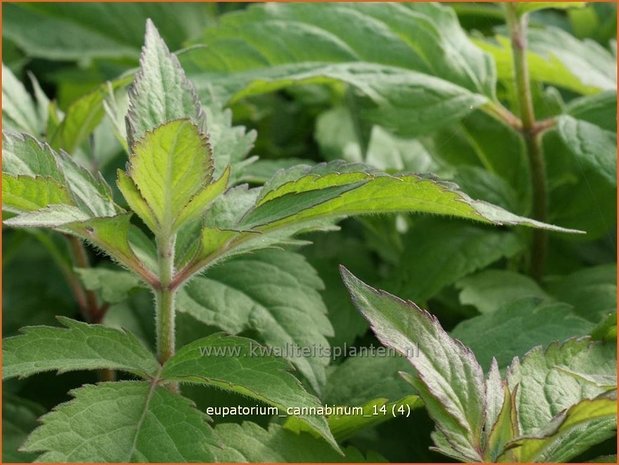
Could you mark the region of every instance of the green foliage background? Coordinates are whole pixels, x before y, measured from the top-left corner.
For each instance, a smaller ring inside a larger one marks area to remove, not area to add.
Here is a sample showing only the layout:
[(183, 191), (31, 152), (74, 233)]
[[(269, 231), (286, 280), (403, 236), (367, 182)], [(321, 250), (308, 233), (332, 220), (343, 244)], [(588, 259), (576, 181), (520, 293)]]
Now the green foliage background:
[[(151, 17), (171, 50), (176, 52), (218, 127), (237, 126), (238, 139), (225, 145), (236, 181), (261, 186), (280, 168), (343, 159), (366, 164), (389, 173), (432, 173), (457, 184), (471, 197), (491, 202), (521, 216), (532, 216), (532, 194), (525, 146), (516, 131), (487, 108), (489, 100), (519, 113), (502, 7), (490, 4), (418, 5), (409, 18), (391, 4), (361, 8), (331, 5), (158, 4), (31, 4), (3, 4), (3, 125), (41, 136), (87, 165), (101, 170), (111, 186), (127, 155), (113, 131), (124, 131), (124, 122), (105, 116), (106, 81), (114, 81), (113, 94), (121, 115), (126, 107), (126, 89), (121, 82), (137, 68), (146, 19)], [(485, 370), (495, 356), (501, 369), (536, 346), (592, 334), (613, 341), (611, 328), (616, 307), (616, 4), (593, 3), (572, 9), (547, 9), (531, 12), (528, 57), (536, 117), (554, 121), (543, 137), (549, 204), (548, 223), (586, 231), (586, 236), (550, 232), (544, 275), (538, 281), (529, 276), (531, 231), (525, 228), (496, 228), (466, 221), (426, 215), (383, 214), (342, 221), (341, 231), (304, 234), (314, 245), (290, 244), (286, 251), (262, 252), (230, 259), (190, 283), (179, 296), (178, 346), (221, 330), (274, 345), (289, 341), (328, 344), (335, 348), (366, 347), (379, 343), (352, 304), (336, 269), (341, 263), (367, 283), (413, 301), (437, 316), (445, 329), (472, 349)], [(58, 325), (56, 315), (81, 318), (74, 286), (95, 292), (105, 312), (103, 324), (126, 329), (154, 347), (154, 327), (151, 296), (102, 255), (89, 251), (92, 268), (73, 273), (69, 250), (57, 233), (3, 228), (3, 337), (15, 336), (24, 325)], [(404, 402), (410, 390), (397, 373), (407, 367), (400, 359), (342, 358), (296, 361), (295, 376), (325, 403), (357, 405)], [(97, 374), (81, 372), (41, 375), (5, 381), (3, 403), (4, 461), (30, 461), (36, 454), (16, 451), (44, 412), (71, 398), (68, 391), (97, 381)], [(366, 425), (347, 435), (348, 425), (329, 424), (337, 439), (343, 439), (350, 460), (377, 459), (413, 462), (445, 461), (445, 457), (429, 450), (433, 425), (424, 409), (414, 407), (412, 415)], [(251, 423), (224, 425), (231, 441), (228, 460), (277, 461), (304, 461), (303, 449), (274, 422), (257, 417), (225, 419), (224, 423), (254, 420), (284, 445), (270, 456), (243, 449), (243, 436), (268, 434)], [(256, 404), (244, 397), (211, 388), (182, 390), (201, 408), (210, 405)], [(576, 459), (583, 460), (616, 453), (612, 437)], [(310, 460), (342, 460), (322, 442)], [(276, 314), (281, 306), (289, 306), (295, 321)], [(226, 296), (231, 308), (222, 308), (217, 296)], [(57, 129), (63, 114), (74, 121)], [(87, 387), (79, 391), (82, 401), (90, 395)], [(378, 106), (367, 95), (381, 96)], [(249, 164), (247, 153), (260, 159)]]

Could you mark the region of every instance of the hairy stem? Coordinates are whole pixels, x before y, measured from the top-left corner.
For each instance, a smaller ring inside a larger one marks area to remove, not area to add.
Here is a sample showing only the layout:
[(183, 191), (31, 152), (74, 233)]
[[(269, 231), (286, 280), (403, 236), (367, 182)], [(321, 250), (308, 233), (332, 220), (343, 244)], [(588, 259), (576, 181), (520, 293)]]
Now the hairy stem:
[[(526, 56), (527, 42), (527, 15), (519, 16), (514, 5), (509, 3), (505, 4), (507, 24), (510, 31), (515, 80), (522, 127), (521, 131), (525, 140), (526, 150), (528, 155), (533, 196), (533, 218), (543, 222), (547, 222), (547, 198), (545, 164), (538, 127), (536, 123), (531, 91), (528, 65)], [(547, 250), (547, 232), (542, 229), (534, 229), (530, 265), (530, 274), (538, 280), (543, 274), (544, 266)]]
[(174, 274), (174, 259), (175, 239), (174, 235), (171, 239), (163, 238), (157, 241), (159, 268), (159, 285), (155, 288), (156, 308), (156, 314), (157, 350), (159, 361), (163, 364), (175, 353), (175, 301), (176, 293), (175, 289), (171, 286)]

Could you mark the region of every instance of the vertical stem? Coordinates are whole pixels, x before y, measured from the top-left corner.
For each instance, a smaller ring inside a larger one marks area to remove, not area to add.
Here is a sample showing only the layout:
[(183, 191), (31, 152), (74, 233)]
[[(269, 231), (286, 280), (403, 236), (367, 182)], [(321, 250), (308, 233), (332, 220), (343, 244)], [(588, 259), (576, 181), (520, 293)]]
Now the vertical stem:
[(160, 285), (155, 289), (156, 307), (157, 341), (157, 350), (159, 361), (163, 364), (175, 353), (175, 289), (171, 286), (174, 273), (174, 259), (175, 237), (169, 239), (163, 238), (157, 241), (158, 251)]
[[(78, 279), (73, 270), (70, 270), (69, 282), (77, 300), (81, 311), (85, 320), (90, 323), (99, 323), (103, 316), (101, 309), (97, 302), (96, 294), (92, 291), (84, 289)], [(73, 263), (79, 268), (90, 268), (90, 263), (87, 252), (81, 240), (73, 236), (66, 236), (68, 242), (70, 247), (73, 259)]]
[[(525, 142), (529, 163), (533, 197), (533, 218), (546, 223), (547, 217), (547, 200), (545, 163), (539, 134), (535, 127), (535, 117), (530, 84), (528, 65), (526, 57), (527, 41), (527, 15), (518, 16), (515, 4), (509, 3), (505, 5), (507, 24), (510, 32), (516, 88), (522, 124), (522, 132)], [(535, 229), (533, 233), (533, 240), (531, 253), (530, 270), (531, 275), (537, 279), (542, 277), (547, 250), (547, 234), (545, 230)]]

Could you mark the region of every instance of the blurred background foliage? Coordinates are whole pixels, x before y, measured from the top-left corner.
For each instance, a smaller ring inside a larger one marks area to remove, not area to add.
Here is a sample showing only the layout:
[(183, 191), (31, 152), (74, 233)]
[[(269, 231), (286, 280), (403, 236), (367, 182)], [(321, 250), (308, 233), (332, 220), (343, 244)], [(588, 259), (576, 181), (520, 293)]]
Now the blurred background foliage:
[[(210, 104), (231, 107), (234, 124), (258, 132), (252, 153), (261, 159), (243, 171), (242, 179), (259, 186), (279, 168), (342, 158), (368, 163), (386, 171), (430, 172), (459, 184), (469, 195), (496, 203), (518, 214), (531, 215), (531, 192), (527, 160), (521, 139), (513, 129), (478, 108), (449, 123), (407, 132), (404, 122), (368, 125), (358, 119), (364, 100), (342, 83), (294, 85), (230, 99), (208, 89), (210, 72), (247, 66), (234, 58), (244, 53), (243, 41), (279, 39), (255, 17), (254, 29), (238, 30), (221, 18), (257, 7), (242, 3), (91, 3), (87, 4), (9, 3), (3, 4), (4, 126), (27, 126), (44, 137), (54, 126), (54, 118), (84, 109), (75, 105), (91, 97), (93, 133), (80, 139), (72, 151), (104, 172), (112, 185), (115, 169), (125, 163), (126, 153), (113, 135), (114, 124), (103, 116), (101, 86), (129, 73), (137, 66), (146, 18), (151, 18)], [(341, 262), (364, 281), (420, 303), (438, 316), (444, 326), (474, 349), (483, 364), (498, 353), (503, 364), (535, 345), (592, 332), (616, 309), (616, 187), (601, 170), (581, 162), (555, 129), (544, 136), (551, 223), (588, 231), (584, 236), (551, 234), (545, 277), (539, 283), (526, 276), (529, 231), (492, 229), (470, 223), (418, 216), (387, 215), (344, 221), (341, 232), (309, 237), (316, 245), (300, 249), (325, 283), (323, 295), (335, 333), (329, 342), (335, 346), (376, 344), (365, 323), (350, 304), (336, 269)], [(616, 3), (589, 3), (580, 8), (539, 10), (531, 13), (529, 58), (536, 115), (541, 119), (568, 113), (614, 134), (616, 130)], [(53, 234), (3, 231), (4, 336), (12, 335), (25, 324), (54, 324), (53, 315), (77, 315), (77, 308), (61, 270), (69, 255)], [(500, 103), (518, 114), (504, 14), (501, 5), (484, 3), (443, 4), (446, 11), (452, 9), (473, 46), (488, 53), (498, 78), (490, 90)], [(51, 374), (6, 384), (5, 412), (18, 412), (6, 426), (5, 460), (30, 460), (10, 447), (32, 428), (37, 415), (66, 398), (68, 389), (93, 380), (79, 372), (50, 383)], [(350, 440), (361, 449), (372, 449), (392, 461), (445, 461), (428, 450), (432, 423), (418, 410), (413, 418), (395, 420), (364, 431)], [(147, 341), (152, 341), (151, 302), (145, 291), (132, 291), (128, 301), (111, 302), (105, 323), (130, 327)], [(359, 391), (359, 403), (373, 400), (362, 388), (372, 378), (372, 367), (361, 367), (348, 386), (341, 386), (339, 373), (352, 362), (343, 358), (331, 362), (324, 396), (335, 399)], [(183, 314), (179, 315), (179, 338), (188, 341), (215, 330)], [(190, 395), (198, 402), (247, 403), (231, 395), (202, 390)], [(32, 113), (5, 115), (11, 98), (31, 100)], [(219, 70), (217, 50), (228, 50), (230, 58)], [(119, 85), (114, 94), (120, 109), (125, 104), (124, 89)], [(607, 453), (614, 447), (610, 442), (591, 451), (591, 456)], [(397, 382), (397, 366), (383, 377), (392, 385)], [(95, 266), (111, 266), (93, 253)], [(283, 64), (289, 57), (273, 56)]]

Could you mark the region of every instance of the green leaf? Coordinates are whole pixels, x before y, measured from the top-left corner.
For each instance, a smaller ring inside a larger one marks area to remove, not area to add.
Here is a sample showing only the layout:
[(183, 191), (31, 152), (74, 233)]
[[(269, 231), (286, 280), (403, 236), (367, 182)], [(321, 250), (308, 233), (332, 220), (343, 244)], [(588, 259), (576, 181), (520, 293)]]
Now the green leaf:
[(187, 78), (176, 57), (171, 53), (152, 22), (148, 20), (146, 24), (146, 31), (145, 42), (140, 59), (140, 68), (135, 77), (134, 82), (129, 92), (129, 111), (127, 117), (127, 133), (130, 146), (139, 141), (149, 132), (170, 121), (187, 118), (200, 128), (204, 121), (204, 114), (192, 83)]
[[(59, 272), (64, 263), (68, 264), (68, 257), (63, 257), (63, 244), (62, 239), (45, 231), (29, 231), (5, 229), (3, 233), (3, 288), (2, 303), (4, 308), (2, 333), (4, 337), (16, 335), (21, 327), (35, 325), (53, 325), (57, 323), (56, 315), (73, 316), (77, 313), (77, 305), (63, 274)], [(36, 273), (32, 270), (45, 270), (45, 273)], [(56, 261), (60, 255), (60, 261)]]
[(31, 434), (23, 448), (26, 452), (43, 452), (37, 460), (45, 462), (82, 462), (87, 461), (110, 462), (213, 462), (218, 448), (219, 440), (207, 423), (207, 416), (194, 408), (191, 401), (153, 383), (124, 381), (113, 383), (101, 383), (97, 385), (87, 385), (72, 391), (74, 399), (59, 406), (53, 411), (42, 418), (42, 425)]
[(543, 300), (551, 299), (532, 278), (512, 271), (491, 269), (469, 276), (457, 282), (456, 287), (460, 289), (459, 300), (461, 304), (474, 306), (480, 313), (487, 314), (495, 312), (507, 303), (528, 297), (533, 297)]
[(515, 215), (486, 202), (474, 200), (457, 190), (456, 186), (425, 176), (400, 174), (392, 176), (378, 172), (360, 171), (358, 166), (339, 162), (307, 167), (303, 173), (298, 167), (281, 173), (263, 188), (255, 207), (244, 216), (239, 228), (251, 228), (265, 232), (293, 224), (331, 217), (379, 213), (415, 212), (440, 214), (475, 220), (496, 225), (524, 225), (566, 232), (563, 228), (547, 225)]
[(99, 291), (103, 300), (111, 304), (120, 303), (126, 300), (130, 292), (136, 288), (140, 287), (141, 283), (139, 279), (131, 273), (123, 271), (98, 267), (78, 268), (76, 270), (85, 288), (91, 291)]
[[(283, 349), (287, 347), (329, 347), (326, 337), (332, 336), (333, 330), (326, 316), (327, 311), (318, 291), (324, 287), (316, 272), (301, 255), (283, 250), (262, 250), (249, 255), (239, 256), (208, 269), (204, 277), (195, 278), (179, 291), (177, 303), (178, 310), (189, 314), (200, 321), (233, 334), (237, 334), (248, 330), (257, 332), (262, 341), (271, 347)], [(310, 383), (318, 393), (325, 382), (325, 368), (329, 358), (301, 356), (293, 351), (285, 350), (284, 354)]]
[(19, 212), (26, 212), (35, 211), (46, 207), (50, 205), (69, 205), (73, 204), (73, 200), (65, 187), (53, 179), (42, 177), (15, 176), (4, 174), (2, 181), (2, 189), (3, 207), (6, 211)]
[(384, 398), (380, 398), (372, 400), (360, 406), (362, 410), (361, 413), (337, 415), (330, 416), (328, 420), (330, 430), (338, 441), (344, 441), (358, 434), (363, 430), (375, 427), (399, 416), (408, 417), (413, 410), (423, 407), (423, 403), (419, 397), (415, 395), (410, 395), (393, 402), (389, 402)]
[[(474, 46), (460, 27), (455, 14), (450, 8), (435, 4), (360, 4), (351, 3), (335, 5), (302, 4), (255, 6), (236, 14), (225, 15), (217, 27), (208, 29), (203, 36), (208, 49), (190, 57), (200, 71), (208, 71), (212, 77), (220, 77), (220, 83), (210, 79), (209, 86), (226, 85), (233, 93), (238, 87), (233, 72), (250, 74), (249, 81), (267, 78), (274, 74), (286, 78), (286, 72), (310, 68), (317, 63), (320, 67), (331, 63), (364, 62), (392, 66), (436, 76), (477, 93), (491, 96), (494, 89), (494, 71), (491, 59)], [(224, 82), (217, 73), (226, 73), (229, 83)], [(306, 47), (310, 41), (313, 47)]]
[[(56, 152), (48, 144), (42, 144), (32, 137), (27, 135), (10, 132), (3, 132), (3, 175), (11, 175), (27, 184), (20, 186), (12, 184), (6, 188), (10, 187), (11, 192), (21, 192), (34, 183), (30, 178), (44, 177), (50, 180), (45, 182), (49, 184), (53, 181), (69, 192), (72, 202), (64, 202), (65, 205), (76, 205), (75, 210), (81, 212), (83, 217), (106, 216), (113, 216), (121, 211), (113, 201), (111, 189), (99, 174), (94, 175), (64, 152)], [(71, 210), (64, 207), (65, 211)]]
[(129, 204), (142, 216), (143, 220), (157, 231), (175, 231), (201, 211), (225, 186), (228, 178), (224, 177), (210, 187), (212, 164), (210, 149), (206, 140), (189, 120), (177, 120), (162, 125), (147, 134), (133, 146), (127, 173), (132, 180), (127, 179), (123, 174), (119, 174), (119, 186)]
[[(69, 5), (59, 3), (55, 4), (29, 4), (11, 5), (4, 12), (6, 23), (2, 36), (12, 41), (29, 56), (52, 60), (127, 59), (137, 59), (143, 40), (144, 22), (149, 18), (160, 25), (163, 35), (173, 48), (180, 48), (186, 39), (193, 37), (203, 29), (210, 16), (210, 6), (202, 4), (158, 5), (145, 3), (128, 5), (100, 4)], [(25, 32), (35, 27), (38, 32), (35, 36)]]
[(508, 381), (512, 389), (517, 384), (519, 385), (517, 403), (519, 431), (524, 436), (535, 435), (552, 422), (555, 416), (586, 399), (592, 399), (608, 391), (609, 387), (593, 380), (600, 377), (616, 380), (616, 345), (591, 341), (588, 337), (578, 339), (571, 339), (563, 343), (554, 343), (546, 348), (536, 347), (529, 352), (520, 364), (512, 364), (508, 374)]
[(567, 113), (578, 120), (586, 121), (608, 131), (617, 132), (617, 123), (615, 118), (617, 103), (617, 92), (613, 90), (611, 91), (605, 91), (598, 94), (578, 98), (569, 102), (566, 109)]
[(617, 288), (616, 284), (617, 268), (615, 263), (581, 269), (556, 281), (549, 286), (550, 293), (558, 299), (574, 306), (576, 312), (582, 317), (594, 323), (598, 323), (610, 313), (616, 313), (617, 303)]
[[(161, 374), (162, 379), (172, 381), (204, 384), (239, 393), (277, 407), (283, 415), (290, 408), (315, 408), (320, 406), (318, 399), (305, 391), (297, 379), (288, 372), (289, 364), (284, 360), (270, 354), (269, 349), (249, 339), (215, 334), (195, 341), (183, 347), (171, 358), (166, 363)], [(340, 450), (323, 417), (311, 415), (299, 415), (300, 419), (327, 440), (336, 450)]]
[(533, 437), (525, 437), (517, 440), (510, 444), (511, 452), (516, 454), (521, 462), (553, 462), (560, 463), (569, 461), (584, 452), (590, 447), (614, 436), (616, 431), (617, 402), (615, 393), (611, 396), (601, 396), (595, 399), (582, 400), (565, 411), (558, 414), (546, 428)]
[(306, 433), (297, 434), (275, 424), (270, 424), (266, 430), (252, 422), (243, 422), (242, 424), (228, 423), (217, 425), (215, 429), (223, 444), (223, 450), (217, 455), (217, 462), (257, 462), (261, 463), (270, 462), (274, 463), (283, 462), (365, 462), (369, 460), (376, 461), (376, 457), (367, 459), (356, 449), (352, 447), (346, 448), (344, 457), (323, 442)]
[(616, 134), (602, 129), (596, 125), (583, 121), (578, 120), (570, 116), (564, 115), (558, 119), (557, 125), (558, 133), (566, 145), (577, 159), (578, 163), (586, 166), (592, 169), (611, 185), (616, 187), (617, 183), (616, 178), (617, 165), (616, 156), (617, 147)]
[(324, 289), (320, 292), (328, 310), (328, 317), (334, 329), (334, 336), (328, 339), (334, 350), (343, 350), (346, 346), (354, 344), (356, 338), (366, 333), (368, 326), (365, 320), (349, 301), (346, 289), (339, 278), (338, 265), (343, 262), (356, 273), (369, 280), (377, 280), (378, 276), (374, 258), (371, 252), (362, 241), (345, 234), (316, 234), (309, 237), (313, 245), (301, 249), (311, 266), (315, 268), (324, 283)]
[(400, 259), (400, 264), (395, 275), (389, 278), (389, 287), (398, 294), (415, 301), (426, 301), (447, 286), (476, 270), (483, 268), (504, 257), (512, 257), (523, 249), (523, 245), (515, 234), (481, 227), (456, 221), (433, 218), (421, 218), (403, 238), (404, 246)]
[(3, 345), (3, 378), (26, 377), (36, 373), (55, 370), (62, 372), (77, 370), (88, 370), (105, 368), (126, 371), (142, 377), (149, 377), (157, 372), (159, 365), (153, 354), (142, 345), (132, 334), (98, 325), (90, 325), (61, 317), (57, 318), (66, 328), (39, 326), (23, 328), (22, 335), (7, 338)]
[(361, 282), (342, 267), (342, 276), (356, 306), (370, 322), (372, 328), (381, 342), (404, 355), (415, 369), (415, 374), (405, 377), (413, 384), (441, 434), (449, 435), (450, 450), (440, 450), (448, 455), (456, 452), (458, 458), (466, 458), (471, 461), (480, 461), (481, 437), (484, 419), (485, 383), (482, 370), (471, 351), (450, 337), (441, 327), (436, 319), (412, 303), (401, 300), (383, 291), (378, 291)]
[[(325, 403), (332, 405), (362, 407), (364, 413), (350, 415), (330, 416), (328, 420), (330, 429), (338, 441), (346, 440), (363, 429), (377, 425), (394, 418), (393, 413), (399, 413), (398, 409), (403, 407), (405, 412), (421, 407), (422, 403), (418, 396), (411, 395), (411, 386), (403, 380), (399, 373), (401, 371), (410, 371), (410, 364), (402, 357), (367, 356), (360, 351), (364, 348), (348, 347), (349, 358), (332, 369), (328, 377), (324, 397)], [(382, 414), (381, 407), (385, 407), (387, 414)]]
[(617, 340), (617, 316), (616, 312), (611, 314), (595, 327), (591, 332), (591, 336), (594, 340), (598, 340), (610, 342)]
[[(57, 150), (61, 149), (73, 154), (79, 146), (88, 139), (101, 122), (104, 114), (103, 102), (109, 88), (105, 85), (101, 85), (95, 90), (74, 101), (68, 108), (64, 117), (59, 125), (54, 132), (48, 135), (48, 139), (51, 147)], [(114, 81), (112, 88), (124, 86), (130, 82), (128, 76)]]
[(518, 2), (516, 5), (516, 10), (519, 15), (521, 15), (540, 10), (547, 9), (562, 9), (581, 8), (585, 6), (587, 2)]
[[(547, 26), (543, 28), (530, 28), (528, 35), (529, 50), (527, 54), (530, 76), (532, 80), (562, 87), (583, 94), (590, 94), (605, 90), (614, 90), (616, 86), (615, 60), (609, 52), (593, 41), (580, 41), (568, 33), (558, 28)], [(499, 79), (510, 82), (513, 80), (513, 65), (509, 38), (497, 35), (495, 44), (485, 40), (476, 40), (475, 43), (486, 52), (491, 54), (495, 60)]]
[(2, 418), (3, 442), (2, 459), (3, 463), (11, 463), (18, 462), (23, 463), (32, 461), (36, 458), (36, 454), (32, 454), (20, 452), (19, 449), (29, 435), (38, 425), (37, 419), (47, 411), (41, 406), (31, 401), (9, 394), (3, 394), (2, 405), (3, 416)]
[(501, 368), (507, 366), (514, 357), (524, 355), (530, 348), (540, 345), (545, 346), (556, 340), (564, 340), (570, 337), (587, 335), (593, 327), (590, 323), (576, 314), (568, 304), (560, 303), (540, 302), (539, 298), (527, 297), (510, 301), (508, 297), (496, 310), (464, 321), (455, 327), (451, 334), (473, 350), (482, 367), (488, 368), (493, 357), (497, 360)]
[(3, 63), (2, 68), (3, 85), (2, 94), (2, 120), (4, 128), (13, 130), (26, 132), (35, 135), (42, 134), (45, 122), (41, 119), (37, 108), (33, 99), (24, 86), (7, 66)]

